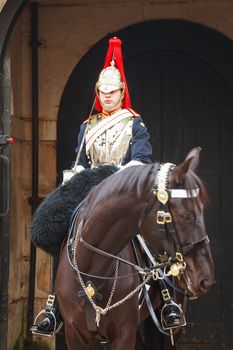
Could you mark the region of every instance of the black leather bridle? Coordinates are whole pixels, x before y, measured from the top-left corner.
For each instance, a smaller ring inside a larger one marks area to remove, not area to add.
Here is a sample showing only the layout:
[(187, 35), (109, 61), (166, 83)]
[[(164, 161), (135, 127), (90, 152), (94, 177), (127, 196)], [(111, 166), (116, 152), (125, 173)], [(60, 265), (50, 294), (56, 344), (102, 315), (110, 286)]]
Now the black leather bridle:
[[(179, 236), (175, 227), (173, 223), (168, 203), (169, 198), (172, 196), (172, 189), (166, 189), (167, 195), (167, 199), (166, 203), (160, 201), (160, 206), (157, 212), (157, 223), (159, 226), (159, 237), (161, 238), (166, 255), (170, 258), (172, 262), (179, 260), (181, 256), (187, 256), (190, 251), (196, 247), (201, 247), (207, 245), (210, 241), (208, 235), (204, 235), (204, 236), (196, 240), (192, 243), (184, 245), (180, 242)], [(158, 199), (158, 178), (157, 173), (159, 170), (159, 165), (156, 163), (150, 172), (155, 174), (155, 182), (151, 191), (152, 193), (149, 202), (143, 211), (139, 219), (138, 226), (140, 232), (143, 223), (155, 204), (155, 200)], [(187, 193), (187, 198), (191, 198), (193, 193), (196, 197), (198, 193), (198, 188), (189, 192), (185, 190), (178, 190), (183, 194)], [(174, 164), (168, 163), (171, 167), (168, 167), (168, 172), (173, 171), (175, 167)], [(176, 198), (184, 198), (177, 195)], [(167, 184), (165, 182), (165, 189)], [(157, 254), (158, 256), (161, 254)]]

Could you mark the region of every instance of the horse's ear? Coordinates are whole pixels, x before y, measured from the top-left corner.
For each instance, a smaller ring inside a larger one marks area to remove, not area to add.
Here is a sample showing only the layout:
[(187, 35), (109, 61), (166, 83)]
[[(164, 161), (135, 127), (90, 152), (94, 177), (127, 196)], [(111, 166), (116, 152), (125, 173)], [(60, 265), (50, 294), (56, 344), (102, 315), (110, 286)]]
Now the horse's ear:
[(192, 169), (190, 170), (195, 171), (199, 163), (199, 159), (201, 148), (202, 147), (196, 147), (194, 148), (190, 151), (186, 157), (185, 161), (190, 159), (191, 157), (191, 163), (190, 161), (189, 169)]
[(196, 147), (190, 151), (185, 159), (185, 161), (177, 166), (176, 167), (173, 172), (173, 177), (177, 184), (178, 183), (182, 183), (185, 175), (189, 170), (195, 171), (199, 163), (199, 157), (201, 149), (200, 147)]

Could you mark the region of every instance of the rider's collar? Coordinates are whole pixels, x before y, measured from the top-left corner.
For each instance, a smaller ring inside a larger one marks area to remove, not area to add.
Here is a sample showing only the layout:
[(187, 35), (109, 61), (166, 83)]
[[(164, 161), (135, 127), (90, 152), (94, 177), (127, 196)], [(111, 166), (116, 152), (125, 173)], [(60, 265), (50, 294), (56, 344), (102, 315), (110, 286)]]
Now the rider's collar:
[(100, 118), (104, 118), (110, 116), (116, 112), (120, 111), (122, 108), (120, 108), (122, 107), (118, 108), (112, 111), (108, 112), (104, 110), (103, 109), (101, 115), (100, 113)]

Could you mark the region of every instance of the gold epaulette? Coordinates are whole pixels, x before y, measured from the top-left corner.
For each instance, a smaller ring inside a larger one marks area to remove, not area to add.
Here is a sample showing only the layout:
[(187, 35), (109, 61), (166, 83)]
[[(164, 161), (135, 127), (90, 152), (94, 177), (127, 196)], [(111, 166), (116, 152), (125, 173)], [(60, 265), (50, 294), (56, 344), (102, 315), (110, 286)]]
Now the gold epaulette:
[(101, 113), (96, 114), (92, 115), (86, 119), (83, 123), (84, 124), (88, 123), (90, 121), (95, 117), (101, 116)]
[(128, 108), (128, 109), (134, 116), (135, 117), (140, 117), (140, 114), (139, 114), (134, 110), (132, 108)]

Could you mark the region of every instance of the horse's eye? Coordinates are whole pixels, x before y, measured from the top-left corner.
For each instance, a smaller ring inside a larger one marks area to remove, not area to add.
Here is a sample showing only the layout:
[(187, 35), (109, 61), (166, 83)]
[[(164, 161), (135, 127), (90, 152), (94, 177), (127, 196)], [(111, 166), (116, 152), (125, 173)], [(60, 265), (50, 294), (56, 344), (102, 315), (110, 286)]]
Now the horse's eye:
[(194, 222), (195, 220), (195, 218), (193, 214), (189, 213), (185, 213), (182, 218), (184, 220), (182, 221), (189, 222)]

